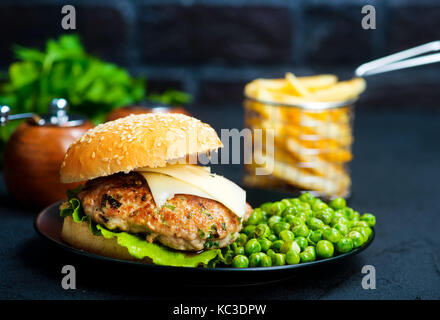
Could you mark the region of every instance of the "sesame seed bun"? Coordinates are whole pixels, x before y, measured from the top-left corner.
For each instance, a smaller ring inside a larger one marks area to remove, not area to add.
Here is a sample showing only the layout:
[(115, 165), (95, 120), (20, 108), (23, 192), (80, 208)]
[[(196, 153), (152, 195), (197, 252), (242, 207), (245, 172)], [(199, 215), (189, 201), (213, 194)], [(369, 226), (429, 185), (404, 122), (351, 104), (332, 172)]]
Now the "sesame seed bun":
[(64, 183), (78, 182), (122, 172), (129, 172), (141, 167), (165, 167), (168, 163), (194, 154), (205, 153), (223, 146), (215, 130), (210, 126), (194, 118), (181, 114), (169, 113), (132, 115), (127, 117), (104, 123), (86, 132), (81, 138), (70, 145), (60, 169), (60, 180)]

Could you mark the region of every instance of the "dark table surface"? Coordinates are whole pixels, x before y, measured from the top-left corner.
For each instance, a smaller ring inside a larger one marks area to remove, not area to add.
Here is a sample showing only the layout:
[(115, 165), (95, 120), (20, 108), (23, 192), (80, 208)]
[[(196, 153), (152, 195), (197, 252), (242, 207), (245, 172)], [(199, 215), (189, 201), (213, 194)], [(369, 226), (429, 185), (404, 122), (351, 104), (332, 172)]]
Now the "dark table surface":
[[(353, 194), (348, 204), (362, 212), (374, 212), (377, 217), (376, 237), (372, 245), (360, 254), (339, 264), (317, 269), (288, 280), (269, 284), (248, 286), (207, 288), (180, 284), (158, 275), (149, 270), (133, 273), (126, 269), (116, 269), (112, 264), (95, 262), (61, 250), (40, 239), (33, 228), (33, 221), (39, 210), (20, 208), (8, 195), (2, 180), (0, 186), (0, 298), (9, 299), (111, 299), (116, 298), (169, 299), (192, 298), (210, 300), (218, 298), (225, 299), (434, 299), (440, 298), (440, 133), (440, 113), (416, 110), (411, 111), (380, 111), (370, 112), (356, 111), (354, 158), (351, 168), (353, 183)], [(239, 106), (212, 110), (199, 109), (193, 113), (216, 128), (242, 128), (242, 112)], [(76, 267), (77, 290), (63, 290), (61, 286), (62, 266), (70, 264)], [(363, 275), (361, 271), (364, 264), (376, 267), (376, 290), (364, 290), (361, 285)], [(215, 170), (239, 182), (241, 171), (241, 166), (224, 166)]]

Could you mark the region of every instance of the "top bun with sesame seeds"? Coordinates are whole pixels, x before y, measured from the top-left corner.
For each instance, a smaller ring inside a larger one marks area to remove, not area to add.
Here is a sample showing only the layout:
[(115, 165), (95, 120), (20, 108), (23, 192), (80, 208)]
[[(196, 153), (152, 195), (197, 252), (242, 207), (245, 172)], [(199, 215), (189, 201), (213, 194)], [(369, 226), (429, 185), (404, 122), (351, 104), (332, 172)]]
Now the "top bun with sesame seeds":
[(223, 146), (215, 130), (210, 126), (192, 117), (181, 114), (171, 113), (148, 114), (134, 115), (101, 124), (85, 133), (81, 138), (70, 145), (60, 169), (60, 180), (64, 183), (78, 182), (111, 175), (120, 172), (127, 173), (141, 167), (165, 167), (168, 163), (194, 154), (205, 153)]

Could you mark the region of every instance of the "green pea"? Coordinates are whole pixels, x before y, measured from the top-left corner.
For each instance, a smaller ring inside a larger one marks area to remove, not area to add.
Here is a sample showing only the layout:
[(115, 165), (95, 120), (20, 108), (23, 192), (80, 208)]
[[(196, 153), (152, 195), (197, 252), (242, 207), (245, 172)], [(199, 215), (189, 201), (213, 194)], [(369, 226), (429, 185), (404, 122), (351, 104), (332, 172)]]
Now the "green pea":
[(269, 214), (274, 215), (278, 215), (280, 216), (282, 212), (286, 207), (286, 204), (282, 202), (274, 202), (271, 207), (271, 211), (270, 209)]
[(323, 231), (321, 230), (310, 231), (308, 238), (309, 243), (316, 245), (320, 240), (322, 240)]
[(272, 227), (277, 223), (282, 221), (282, 218), (279, 216), (273, 216), (268, 219), (268, 224), (270, 228), (274, 228)]
[(254, 233), (257, 238), (263, 238), (269, 236), (271, 233), (270, 227), (266, 224), (260, 224), (255, 228)]
[(265, 257), (265, 254), (260, 252), (258, 253), (254, 253), (249, 256), (249, 266), (252, 267), (259, 267), (260, 265), (261, 259), (263, 254)]
[(282, 213), (282, 216), (285, 217), (289, 215), (290, 215), (294, 216), (297, 212), (296, 206), (288, 205), (290, 206), (286, 207)]
[(227, 249), (223, 254), (224, 261), (223, 262), (228, 265), (230, 265), (232, 262), (234, 255), (235, 255), (233, 250), (229, 249)]
[(316, 254), (315, 247), (311, 246), (308, 246), (308, 247), (304, 249), (304, 251), (300, 253), (300, 259), (301, 263), (305, 263), (315, 261), (316, 259)]
[(245, 251), (246, 255), (250, 256), (253, 253), (257, 253), (261, 251), (261, 246), (257, 239), (251, 239), (246, 243), (245, 247)]
[[(296, 216), (291, 220), (292, 221), (288, 223), (292, 225), (290, 226), (296, 226), (304, 224), (304, 221), (300, 218)], [(286, 222), (288, 222), (287, 220)]]
[(336, 250), (341, 253), (345, 253), (350, 252), (353, 248), (353, 243), (351, 239), (346, 237), (344, 237), (340, 239), (336, 245)]
[[(302, 211), (301, 210), (301, 214), (306, 217), (306, 220), (310, 218), (314, 217), (313, 212), (311, 209), (306, 209)], [(296, 215), (300, 218), (302, 218), (298, 216), (300, 215)]]
[(262, 210), (258, 208), (253, 210), (252, 214), (251, 214), (246, 222), (247, 225), (255, 225), (259, 224), (262, 219)]
[(373, 232), (371, 228), (369, 227), (364, 227), (364, 228), (366, 232), (368, 237), (367, 236), (368, 240), (371, 236)]
[(311, 215), (312, 213), (311, 205), (308, 203), (302, 202), (300, 205), (300, 209), (301, 211), (310, 212)]
[(343, 208), (342, 210), (346, 219), (351, 221), (354, 216), (354, 210), (352, 208), (346, 207), (347, 208)]
[(291, 265), (298, 264), (300, 261), (300, 254), (298, 252), (292, 251), (287, 251), (285, 259), (287, 264)]
[(294, 216), (303, 221), (304, 224), (309, 217), (309, 216), (306, 212), (302, 211), (304, 212), (301, 212), (295, 215), (297, 216)]
[(359, 218), (360, 220), (360, 215), (358, 211), (354, 211), (353, 214), (353, 220), (355, 218)]
[(284, 230), (279, 233), (279, 238), (284, 241), (293, 241), (293, 240), (295, 237), (294, 233), (292, 231), (288, 230)]
[(291, 204), (285, 209), (284, 210), (282, 216), (283, 214), (283, 218), (284, 217), (290, 214), (293, 215), (295, 215), (302, 210), (302, 205), (300, 201), (299, 203)]
[(254, 237), (254, 233), (256, 226), (254, 225), (250, 225), (246, 226), (243, 230), (243, 233), (247, 235), (248, 238), (250, 238)]
[(312, 206), (312, 210), (314, 211), (318, 211), (323, 209), (328, 208), (328, 205), (324, 202), (318, 199), (318, 200), (313, 203)]
[(293, 225), (293, 222), (297, 220), (297, 219), (301, 221), (301, 220), (294, 216), (294, 215), (288, 214), (290, 215), (286, 215), (284, 218), (284, 221), (290, 224), (291, 225)]
[(323, 231), (323, 239), (327, 240), (333, 243), (338, 243), (341, 238), (342, 237), (340, 232), (336, 229), (332, 228), (330, 228)]
[(261, 213), (262, 215), (262, 220), (261, 218), (260, 222), (267, 222), (269, 216), (267, 212), (266, 211), (262, 211)]
[(366, 231), (366, 227), (355, 227), (350, 230), (351, 231), (356, 231), (360, 233), (363, 237), (363, 243), (365, 243), (369, 238), (369, 234), (367, 230)]
[(274, 203), (270, 202), (267, 202), (263, 203), (260, 207), (263, 211), (268, 212), (272, 211), (271, 210), (272, 204)]
[(367, 223), (369, 227), (374, 227), (376, 223), (376, 218), (373, 214), (369, 213), (364, 213), (360, 218), (361, 220), (366, 222)]
[(294, 241), (297, 243), (301, 250), (302, 251), (308, 246), (308, 242), (306, 238), (301, 236), (300, 237), (296, 237)]
[(283, 240), (277, 240), (273, 242), (271, 248), (272, 249), (276, 252), (280, 252), (281, 247), (283, 246), (284, 242)]
[(290, 198), (289, 200), (292, 206), (293, 205), (297, 205), (301, 203), (301, 200), (297, 198)]
[(318, 210), (314, 211), (313, 216), (314, 214), (314, 217), (321, 219), (322, 215), (325, 213), (329, 213), (333, 216), (335, 212), (332, 208), (328, 207), (326, 208), (325, 208)]
[(302, 252), (301, 251), (300, 247), (298, 245), (295, 241), (287, 241), (281, 246), (280, 251), (282, 253), (286, 253), (289, 251), (294, 251), (298, 253)]
[(243, 233), (240, 233), (238, 237), (235, 241), (235, 244), (236, 242), (237, 246), (239, 246), (243, 247), (246, 243), (248, 239), (247, 235)]
[(337, 223), (338, 223), (340, 218), (345, 218), (345, 216), (343, 210), (338, 210), (336, 211), (335, 211), (332, 218), (331, 225), (333, 225)]
[[(308, 191), (295, 198), (288, 198), (275, 202), (265, 202), (258, 208), (254, 209), (246, 222), (242, 231), (234, 243), (221, 250), (226, 264), (241, 265), (254, 267), (261, 266), (265, 267), (314, 261), (318, 258), (329, 258), (335, 254), (335, 250), (340, 253), (345, 253), (363, 245), (371, 237), (373, 232), (371, 228), (375, 226), (376, 220), (374, 214), (366, 213), (361, 216), (358, 212), (347, 206), (345, 198), (336, 198), (327, 203), (316, 197), (312, 196)], [(247, 258), (247, 263), (240, 261), (241, 257)]]
[(360, 218), (356, 216), (355, 215), (351, 221), (350, 219), (351, 226), (355, 226), (360, 220)]
[(329, 258), (333, 256), (334, 252), (334, 248), (333, 244), (329, 241), (325, 240), (322, 240), (318, 242), (316, 246), (316, 253), (318, 257), (323, 258)]
[(296, 215), (302, 212), (307, 212), (310, 210), (311, 212), (311, 208), (309, 204), (305, 203), (298, 203), (300, 204), (291, 205), (289, 210), (288, 211), (285, 215), (290, 214)]
[(280, 266), (285, 265), (285, 256), (284, 254), (276, 253), (274, 254), (273, 254), (271, 258), (272, 260), (272, 265), (275, 266)]
[(336, 198), (331, 201), (330, 200), (329, 206), (336, 210), (341, 209), (346, 207), (346, 200), (343, 198), (337, 197), (339, 198)]
[(271, 248), (272, 242), (270, 240), (263, 238), (259, 239), (258, 238), (258, 243), (259, 242), (261, 247), (261, 251), (265, 252)]
[[(323, 224), (327, 224), (327, 225), (331, 223), (334, 213), (334, 212), (331, 208), (327, 208), (321, 210), (316, 213), (315, 214), (316, 217), (320, 219), (325, 223)], [(318, 214), (319, 212), (319, 216)]]
[(292, 229), (293, 232), (295, 237), (307, 237), (309, 233), (309, 229), (308, 228), (305, 224), (301, 224), (294, 227)]
[(310, 193), (306, 192), (302, 194), (299, 197), (299, 199), (303, 202), (309, 203), (309, 202), (313, 201), (314, 198)]
[(349, 221), (346, 217), (342, 216), (344, 217), (340, 217), (336, 219), (337, 220), (332, 219), (332, 222), (334, 222), (334, 224), (340, 224), (338, 223), (349, 225)]
[(271, 257), (275, 254), (277, 253), (272, 249), (268, 249), (270, 250), (267, 250), (266, 255), (270, 257)]
[(362, 246), (362, 245), (364, 242), (364, 236), (360, 233), (357, 231), (350, 231), (348, 234), (348, 238), (350, 238), (351, 239), (353, 243), (353, 247), (356, 248)]
[(249, 265), (249, 260), (246, 256), (242, 255), (238, 255), (234, 257), (232, 261), (232, 267), (237, 268), (247, 268)]
[(365, 221), (361, 220), (354, 224), (355, 227), (369, 227), (369, 224)]
[(272, 228), (274, 234), (279, 235), (281, 231), (285, 230), (289, 230), (291, 225), (285, 222), (279, 222), (275, 224), (274, 224)]
[(325, 225), (323, 221), (317, 218), (311, 217), (313, 218), (308, 218), (306, 222), (307, 225), (310, 229), (315, 230), (322, 229)]
[(280, 201), (286, 205), (286, 206), (290, 206), (291, 204), (290, 200), (288, 199), (283, 199)]
[(349, 228), (347, 224), (343, 223), (337, 223), (332, 227), (335, 229), (339, 231), (342, 235), (346, 235), (349, 231)]
[(240, 246), (236, 246), (238, 247), (234, 248), (234, 255), (243, 255), (245, 254), (245, 250), (244, 247)]
[(272, 260), (271, 256), (265, 255), (261, 257), (260, 264), (261, 267), (271, 267), (272, 265)]

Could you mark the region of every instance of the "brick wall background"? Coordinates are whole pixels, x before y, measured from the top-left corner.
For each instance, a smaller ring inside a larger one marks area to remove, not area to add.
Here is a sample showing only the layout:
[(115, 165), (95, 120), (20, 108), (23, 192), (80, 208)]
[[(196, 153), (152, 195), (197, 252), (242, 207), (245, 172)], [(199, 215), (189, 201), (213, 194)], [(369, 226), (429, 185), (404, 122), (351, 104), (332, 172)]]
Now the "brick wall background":
[[(440, 38), (440, 2), (433, 0), (389, 0), (385, 1), (339, 0), (162, 0), (97, 0), (93, 1), (19, 0), (2, 0), (0, 4), (0, 70), (5, 70), (13, 60), (10, 48), (12, 44), (41, 47), (47, 38), (66, 32), (61, 29), (61, 7), (65, 4), (75, 5), (77, 15), (77, 31), (82, 38), (88, 51), (100, 57), (127, 67), (135, 75), (147, 75), (149, 90), (158, 91), (171, 87), (190, 92), (195, 97), (194, 105), (206, 108), (221, 106), (239, 106), (242, 99), (242, 91), (245, 83), (257, 77), (281, 77), (287, 70), (299, 75), (319, 73), (335, 73), (343, 79), (351, 76), (356, 66), (362, 63), (397, 51)], [(368, 78), (368, 90), (359, 103), (361, 108), (436, 108), (440, 111), (440, 64)], [(361, 7), (366, 4), (374, 4), (377, 12), (377, 30), (363, 30), (361, 26)]]

